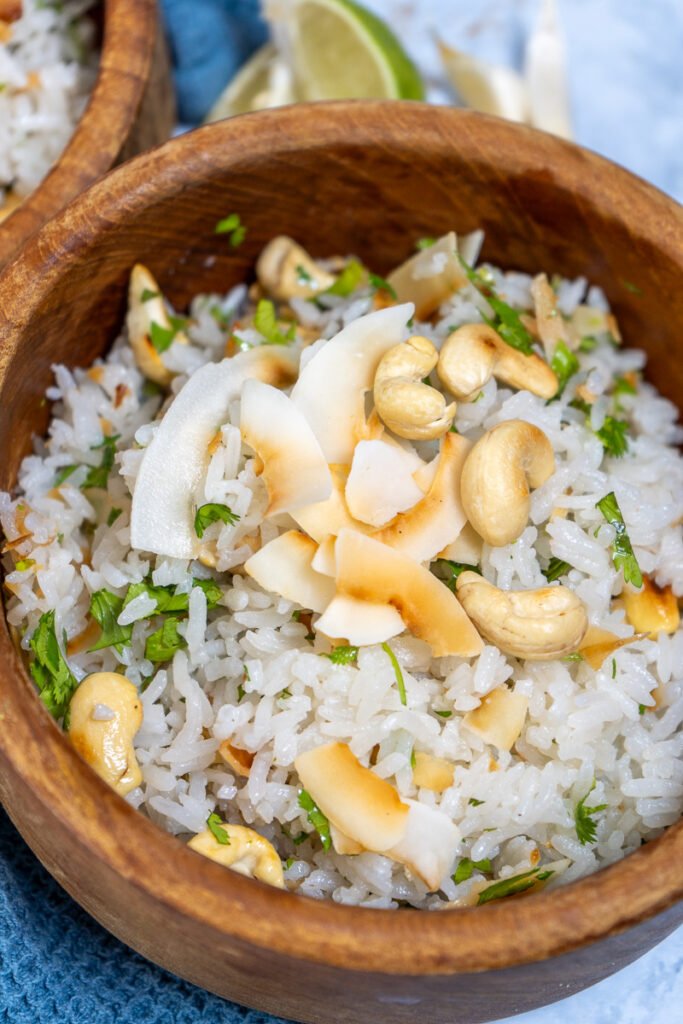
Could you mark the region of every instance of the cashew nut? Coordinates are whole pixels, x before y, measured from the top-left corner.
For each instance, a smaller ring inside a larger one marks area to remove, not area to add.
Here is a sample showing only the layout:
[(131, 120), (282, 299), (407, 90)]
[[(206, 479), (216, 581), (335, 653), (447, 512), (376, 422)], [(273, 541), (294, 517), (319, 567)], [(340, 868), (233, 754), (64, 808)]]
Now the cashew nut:
[(467, 517), (475, 531), (488, 543), (494, 546), (502, 546), (516, 541), (526, 526), (529, 518), (530, 490), (541, 486), (554, 472), (555, 464), (552, 446), (545, 433), (535, 426), (523, 420), (510, 420), (499, 424), (487, 432), (474, 446), (465, 460), (461, 478), (461, 499)]
[(257, 262), (256, 271), (259, 282), (265, 291), (277, 299), (285, 300), (296, 297), (301, 298), (309, 298), (330, 287), (335, 282), (335, 277), (320, 268), (306, 251), (288, 236), (277, 236), (268, 243), (262, 251)]
[(483, 636), (505, 653), (529, 660), (553, 660), (577, 649), (589, 625), (584, 605), (574, 592), (561, 585), (521, 591), (502, 591), (474, 572), (466, 571), (457, 580), (457, 595), (468, 615)]
[(278, 888), (284, 888), (283, 868), (279, 855), (271, 843), (254, 830), (243, 826), (221, 823), (216, 830), (227, 838), (227, 842), (221, 842), (211, 830), (207, 829), (195, 835), (187, 844), (190, 848), (214, 861), (247, 877), (251, 877)]
[(111, 672), (100, 672), (87, 676), (76, 690), (70, 702), (68, 736), (73, 746), (99, 776), (122, 796), (141, 784), (142, 777), (133, 746), (133, 740), (142, 723), (143, 711), (137, 688), (124, 676)]
[(507, 344), (493, 328), (485, 324), (474, 323), (461, 326), (451, 333), (442, 348), (437, 368), (438, 375), (445, 387), (461, 400), (472, 401), (492, 376), (514, 388), (527, 390), (543, 398), (550, 398), (556, 394), (558, 387), (557, 377), (548, 364), (536, 354), (527, 355)]
[[(171, 321), (157, 283), (150, 271), (143, 264), (136, 264), (131, 271), (128, 300), (127, 326), (132, 350), (139, 369), (147, 378), (164, 387), (168, 386), (174, 375), (164, 364), (159, 353), (152, 340), (152, 325), (154, 324), (164, 331), (173, 331)], [(173, 341), (186, 345), (190, 342), (184, 331), (180, 330), (173, 335)]]
[(374, 399), (377, 412), (387, 427), (400, 437), (412, 440), (429, 440), (437, 438), (447, 432), (452, 422), (455, 411), (455, 402), (447, 406), (444, 396), (434, 388), (422, 381), (437, 364), (438, 354), (433, 344), (426, 338), (414, 335), (404, 343), (395, 346), (388, 350), (379, 363), (374, 379)]

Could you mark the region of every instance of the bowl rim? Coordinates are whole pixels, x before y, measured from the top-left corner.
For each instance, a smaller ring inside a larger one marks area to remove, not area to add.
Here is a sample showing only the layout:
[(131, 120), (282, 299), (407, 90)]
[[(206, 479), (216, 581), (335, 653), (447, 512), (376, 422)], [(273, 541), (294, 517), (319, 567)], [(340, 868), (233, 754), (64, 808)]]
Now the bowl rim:
[(83, 112), (65, 147), (39, 184), (0, 224), (0, 268), (17, 254), (22, 244), (75, 196), (111, 168), (126, 142), (128, 133), (142, 102), (150, 75), (160, 25), (157, 0), (104, 0), (103, 37), (96, 79)]
[[(411, 909), (395, 913), (314, 900), (245, 879), (194, 853), (130, 807), (81, 760), (43, 707), (9, 637), (4, 615), (0, 632), (0, 664), (3, 677), (2, 711), (9, 726), (0, 731), (0, 778), (12, 772), (56, 825), (67, 829), (76, 843), (172, 914), (195, 921), (219, 942), (234, 940), (303, 960), (380, 974), (431, 975), (478, 972), (546, 959), (620, 932), (674, 905), (683, 895), (683, 821), (669, 827), (663, 835), (615, 864), (557, 890), (435, 914)], [(115, 231), (154, 197), (173, 196), (195, 175), (206, 180), (217, 173), (201, 154), (206, 147), (221, 155), (222, 174), (264, 153), (281, 155), (302, 147), (313, 149), (346, 139), (352, 122), (355, 144), (372, 146), (374, 120), (387, 101), (340, 101), (316, 105), (326, 116), (311, 118), (308, 104), (251, 114), (196, 129), (132, 160), (93, 185), (36, 235), (0, 279), (4, 309), (0, 309), (0, 386), (22, 332), (45, 293), (78, 253), (104, 234)], [(503, 147), (517, 168), (550, 167), (559, 187), (580, 191), (584, 176), (591, 178), (591, 202), (601, 202), (616, 217), (632, 219), (634, 205), (649, 210), (642, 234), (682, 265), (683, 209), (657, 189), (609, 161), (575, 145), (530, 129), (458, 109), (391, 101), (391, 118), (381, 145), (409, 151), (412, 127), (429, 134), (431, 146), (447, 151), (459, 129), (475, 132), (477, 153), (484, 162)], [(57, 784), (55, 764), (81, 788), (67, 792)], [(131, 871), (126, 834), (136, 833), (135, 872)], [(111, 822), (111, 830), (93, 829), (93, 808), (99, 821)], [(158, 864), (164, 864), (164, 886), (158, 884)], [(216, 906), (230, 907), (230, 915), (217, 915)], [(296, 922), (296, 950), (292, 949), (292, 921)], [(72, 233), (75, 217), (80, 225), (77, 239)], [(67, 230), (72, 239), (67, 247), (62, 243)], [(622, 192), (614, 187), (615, 179), (626, 186)]]

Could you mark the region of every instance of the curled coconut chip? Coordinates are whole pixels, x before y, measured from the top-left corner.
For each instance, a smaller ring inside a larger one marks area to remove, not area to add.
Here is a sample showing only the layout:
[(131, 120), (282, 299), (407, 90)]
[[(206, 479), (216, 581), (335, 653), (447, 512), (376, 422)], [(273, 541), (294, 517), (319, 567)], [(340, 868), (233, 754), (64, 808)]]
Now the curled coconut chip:
[(406, 627), (401, 615), (392, 605), (375, 603), (343, 595), (337, 593), (315, 625), (315, 630), (331, 640), (343, 640), (355, 646), (364, 646), (384, 642), (403, 632)]
[(625, 589), (621, 595), (627, 620), (638, 632), (645, 633), (652, 639), (656, 639), (659, 633), (673, 634), (678, 630), (680, 623), (680, 614), (678, 600), (670, 586), (660, 588), (648, 575), (643, 575), (642, 589), (636, 590)]
[[(437, 310), (442, 303), (468, 282), (458, 257), (458, 251), (470, 265), (475, 262), (484, 234), (476, 231), (459, 241), (452, 230), (427, 248), (420, 251), (389, 274), (387, 281), (396, 294), (399, 302), (409, 302), (414, 304), (415, 319), (424, 320)], [(465, 256), (465, 248), (468, 252), (469, 260)]]
[[(158, 284), (148, 268), (141, 264), (136, 264), (131, 271), (128, 298), (127, 327), (131, 346), (138, 367), (146, 377), (163, 387), (167, 387), (174, 375), (164, 364), (152, 341), (153, 323), (164, 331), (173, 330), (163, 297), (160, 292)], [(185, 345), (189, 344), (189, 339), (183, 331), (179, 330), (173, 335), (173, 341)]]
[(522, 732), (527, 713), (528, 703), (527, 698), (510, 690), (507, 686), (500, 686), (483, 698), (479, 707), (467, 712), (463, 718), (463, 725), (478, 736), (485, 742), (494, 745), (500, 750), (509, 751)]
[(423, 498), (423, 493), (413, 478), (413, 473), (422, 465), (422, 461), (414, 452), (383, 440), (360, 441), (356, 446), (345, 490), (346, 503), (352, 516), (366, 524), (378, 528), (384, 526), (398, 514), (410, 508)]
[(564, 320), (557, 306), (557, 297), (549, 282), (546, 273), (540, 273), (533, 279), (530, 290), (534, 303), (535, 316), (537, 329), (547, 357), (551, 359), (557, 346), (561, 342), (574, 347)]
[(245, 380), (253, 377), (268, 383), (291, 380), (296, 373), (297, 360), (294, 354), (277, 346), (261, 346), (221, 362), (208, 364), (193, 373), (166, 411), (151, 442), (145, 450), (135, 484), (131, 510), (131, 544), (133, 548), (187, 560), (197, 558), (203, 548), (194, 528), (193, 497), (207, 470), (210, 457), (209, 446), (215, 434), (217, 425), (227, 421), (231, 402), (239, 397)]
[(335, 537), (345, 528), (354, 529), (360, 532), (371, 532), (372, 528), (353, 517), (348, 508), (345, 496), (345, 490), (348, 477), (348, 467), (337, 465), (330, 465), (332, 489), (329, 499), (293, 509), (290, 514), (301, 528), (321, 545), (330, 536)]
[(454, 764), (441, 757), (437, 757), (423, 751), (416, 751), (414, 755), (413, 782), (419, 788), (425, 788), (437, 792), (441, 792), (453, 785), (454, 773)]
[(584, 660), (596, 671), (600, 669), (605, 660), (617, 650), (622, 647), (641, 640), (647, 638), (648, 633), (637, 633), (628, 637), (618, 637), (613, 633), (595, 626), (589, 626), (578, 650)]
[(268, 492), (269, 502), (265, 518), (315, 502), (326, 501), (332, 493), (332, 482), (329, 469), (317, 440), (304, 416), (286, 395), (270, 385), (252, 379), (245, 382), (242, 391), (240, 428), (243, 439), (257, 454), (263, 467), (262, 476)]
[(332, 600), (335, 594), (335, 584), (333, 579), (314, 570), (311, 563), (317, 549), (315, 541), (298, 531), (291, 529), (269, 542), (244, 563), (244, 571), (267, 591), (273, 592), (303, 607), (321, 613)]

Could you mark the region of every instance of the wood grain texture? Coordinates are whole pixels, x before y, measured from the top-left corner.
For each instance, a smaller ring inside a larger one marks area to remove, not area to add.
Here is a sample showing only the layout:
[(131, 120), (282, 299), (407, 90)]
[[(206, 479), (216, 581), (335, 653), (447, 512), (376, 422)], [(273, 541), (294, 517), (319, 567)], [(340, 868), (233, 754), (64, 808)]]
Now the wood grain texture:
[(64, 152), (39, 186), (0, 226), (0, 268), (11, 259), (30, 236), (73, 198), (118, 163), (168, 139), (174, 123), (175, 110), (168, 58), (156, 0), (104, 0), (104, 32), (99, 73), (91, 98)]
[[(48, 411), (39, 405), (55, 361), (84, 366), (111, 342), (122, 320), (129, 269), (137, 259), (148, 264), (179, 309), (199, 290), (224, 291), (250, 273), (261, 246), (275, 233), (291, 233), (316, 255), (355, 252), (375, 271), (385, 273), (409, 253), (417, 237), (447, 230), (487, 229), (485, 256), (504, 265), (571, 275), (585, 273), (604, 287), (620, 318), (627, 342), (649, 350), (651, 379), (674, 401), (683, 401), (683, 370), (677, 324), (683, 322), (683, 213), (675, 203), (614, 165), (557, 139), (467, 112), (409, 104), (358, 103), (298, 107), (252, 115), (200, 129), (122, 167), (94, 186), (36, 236), (0, 281), (0, 487), (12, 486), (32, 432), (44, 428)], [(472, 1024), (528, 1009), (583, 988), (632, 961), (683, 919), (683, 827), (679, 825), (622, 862), (556, 892), (444, 913), (368, 911), (305, 899), (252, 882), (200, 857), (135, 813), (82, 763), (40, 705), (3, 625), (0, 631), (0, 797), (23, 835), (53, 875), (105, 926), (151, 959), (218, 993), (299, 1021)], [(230, 212), (238, 212), (248, 229), (246, 241), (237, 251), (213, 231), (216, 222)]]

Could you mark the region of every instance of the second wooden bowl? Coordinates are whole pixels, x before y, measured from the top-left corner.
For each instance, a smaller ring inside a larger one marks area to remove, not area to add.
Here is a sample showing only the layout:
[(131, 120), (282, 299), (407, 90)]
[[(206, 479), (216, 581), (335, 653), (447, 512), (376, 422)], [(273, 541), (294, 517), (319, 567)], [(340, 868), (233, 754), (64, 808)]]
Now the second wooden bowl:
[(0, 225), (0, 268), (14, 256), (26, 239), (78, 194), (118, 163), (168, 139), (174, 124), (175, 108), (169, 66), (157, 0), (103, 0), (103, 38), (98, 76), (88, 104), (66, 148), (36, 190), (21, 203)]
[[(410, 104), (342, 103), (260, 113), (203, 128), (124, 165), (84, 194), (31, 241), (0, 282), (0, 488), (12, 487), (32, 435), (45, 429), (48, 411), (41, 402), (55, 362), (84, 366), (105, 350), (120, 329), (131, 265), (141, 259), (180, 310), (197, 291), (224, 291), (251, 273), (256, 255), (273, 234), (290, 233), (317, 255), (354, 252), (381, 274), (405, 257), (421, 235), (485, 228), (485, 257), (502, 265), (590, 277), (607, 291), (629, 342), (648, 349), (650, 378), (670, 399), (683, 403), (683, 372), (678, 325), (683, 323), (683, 212), (670, 200), (616, 166), (557, 139), (463, 111)], [(387, 1023), (471, 1024), (513, 1014), (571, 994), (629, 963), (672, 930), (683, 917), (683, 826), (679, 824), (623, 861), (560, 890), (444, 913), (366, 910), (306, 899), (241, 877), (195, 854), (128, 806), (83, 763), (40, 704), (3, 621), (0, 625), (0, 797), (24, 837), (52, 874), (103, 925), (148, 958), (215, 992), (286, 1017), (329, 1024)], [(237, 211), (247, 228), (246, 242), (236, 250), (213, 231), (217, 220)]]

